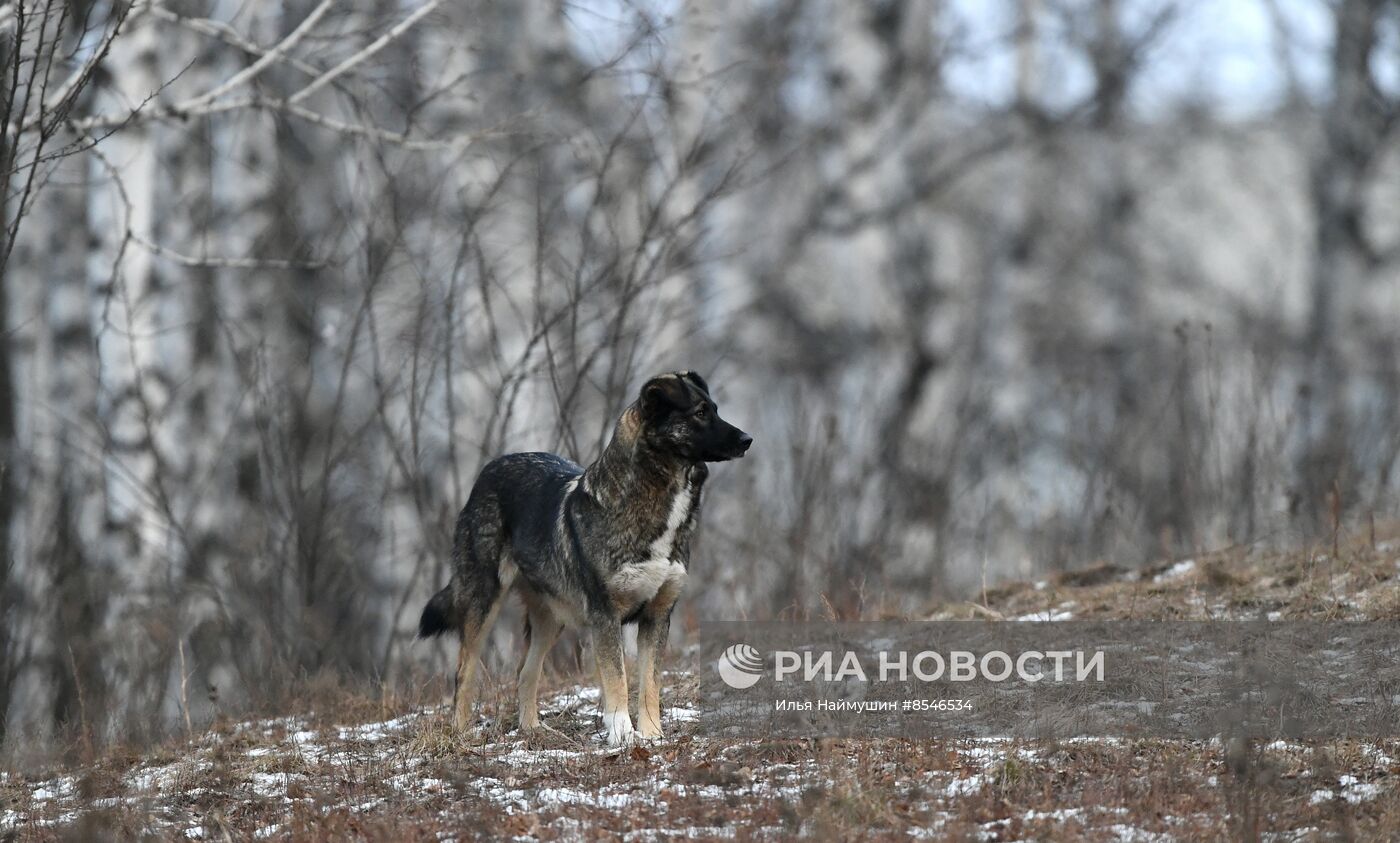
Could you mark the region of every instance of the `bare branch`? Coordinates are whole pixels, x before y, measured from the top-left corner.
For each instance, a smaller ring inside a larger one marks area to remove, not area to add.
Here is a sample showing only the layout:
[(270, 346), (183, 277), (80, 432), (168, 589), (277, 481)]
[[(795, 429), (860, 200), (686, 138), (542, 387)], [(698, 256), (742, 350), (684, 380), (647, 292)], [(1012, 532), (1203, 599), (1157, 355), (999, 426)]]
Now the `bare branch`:
[(441, 0), (428, 0), (406, 18), (363, 49), (347, 58), (294, 94), (287, 101), (294, 106), (353, 68), (363, 63), (406, 32), (441, 4)]
[(184, 101), (175, 106), (175, 111), (182, 113), (191, 113), (212, 102), (221, 96), (249, 82), (274, 63), (279, 61), (314, 28), (320, 20), (334, 5), (335, 0), (322, 0), (288, 36), (261, 56), (257, 61), (208, 92)]

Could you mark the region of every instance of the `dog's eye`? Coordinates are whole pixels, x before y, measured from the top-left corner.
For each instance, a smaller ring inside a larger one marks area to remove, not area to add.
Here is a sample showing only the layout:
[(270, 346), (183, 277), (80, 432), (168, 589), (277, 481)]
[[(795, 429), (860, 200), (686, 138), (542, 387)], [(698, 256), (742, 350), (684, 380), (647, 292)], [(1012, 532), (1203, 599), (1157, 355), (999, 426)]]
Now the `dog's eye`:
[(702, 419), (707, 417), (710, 412), (709, 405), (701, 404), (694, 414), (696, 418)]

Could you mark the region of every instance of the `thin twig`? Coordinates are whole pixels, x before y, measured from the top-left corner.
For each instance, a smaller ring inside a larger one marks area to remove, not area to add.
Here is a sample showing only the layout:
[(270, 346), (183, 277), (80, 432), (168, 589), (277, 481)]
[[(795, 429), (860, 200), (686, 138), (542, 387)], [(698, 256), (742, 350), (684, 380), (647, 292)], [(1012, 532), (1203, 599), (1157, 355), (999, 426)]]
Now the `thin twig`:
[(440, 5), (441, 0), (429, 0), (402, 21), (359, 52), (349, 57), (310, 83), (291, 97), (288, 102), (294, 106), (346, 72), (370, 58), (409, 29), (425, 16)]
[(255, 62), (206, 93), (192, 98), (177, 105), (176, 110), (183, 113), (196, 110), (212, 102), (228, 92), (251, 81), (273, 63), (279, 60), (309, 33), (334, 4), (334, 0), (324, 0), (307, 15), (297, 27), (280, 42), (266, 52)]

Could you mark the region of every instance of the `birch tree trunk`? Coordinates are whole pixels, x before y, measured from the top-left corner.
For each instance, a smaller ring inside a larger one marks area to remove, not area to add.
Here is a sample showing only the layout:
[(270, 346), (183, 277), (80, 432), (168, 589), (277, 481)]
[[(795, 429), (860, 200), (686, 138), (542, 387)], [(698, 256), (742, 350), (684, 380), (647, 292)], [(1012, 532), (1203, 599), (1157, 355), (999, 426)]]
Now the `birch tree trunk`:
[[(103, 179), (94, 196), (94, 228), (109, 269), (97, 282), (103, 306), (97, 339), (102, 388), (99, 412), (110, 439), (105, 475), (108, 517), (125, 539), (123, 582), (112, 590), (125, 602), (112, 608), (137, 628), (154, 632), (161, 647), (170, 644), (168, 602), (179, 580), (177, 524), (172, 520), (179, 491), (173, 465), (179, 465), (185, 443), (171, 420), (177, 379), (169, 368), (172, 361), (189, 360), (175, 278), (158, 268), (151, 248), (163, 240), (162, 205), (175, 199), (163, 177), (162, 163), (168, 131), (165, 122), (137, 121), (112, 134), (103, 144)], [(168, 82), (168, 50), (153, 14), (145, 8), (132, 13), (109, 55), (111, 82), (101, 105), (109, 111), (155, 108), (162, 86)], [(132, 711), (161, 709), (165, 673), (152, 663), (150, 643), (135, 634), (108, 642), (111, 669), (123, 684), (118, 694)]]
[[(17, 397), (14, 390), (11, 367), (8, 294), (9, 275), (0, 264), (0, 747), (5, 744), (13, 681), (17, 667), (12, 642), (12, 626), (16, 616), (12, 577), (14, 562), (11, 543), (11, 523), (15, 513), (12, 473), (17, 447), (15, 422)], [(0, 49), (0, 65), (5, 64), (8, 50)], [(0, 230), (0, 238), (6, 236)]]
[(1353, 495), (1356, 470), (1350, 464), (1350, 420), (1346, 404), (1350, 382), (1344, 328), (1366, 274), (1367, 262), (1362, 219), (1369, 170), (1382, 145), (1385, 121), (1383, 104), (1371, 81), (1371, 61), (1376, 42), (1380, 4), (1371, 0), (1345, 0), (1335, 8), (1335, 35), (1331, 53), (1332, 91), (1324, 116), (1322, 143), (1311, 164), (1311, 190), (1316, 238), (1311, 275), (1311, 314), (1305, 344), (1304, 381), (1299, 391), (1298, 417), (1301, 434), (1296, 466), (1295, 506), (1307, 530), (1316, 533), (1327, 528)]
[(88, 206), (91, 171), (87, 158), (64, 160), (55, 174), (56, 185), (41, 198), (36, 211), (50, 235), (47, 266), (36, 394), (45, 395), (32, 445), (37, 462), (29, 513), (36, 537), (34, 563), (48, 567), (47, 585), (50, 597), (39, 604), (52, 612), (45, 620), (50, 644), (48, 672), (54, 688), (53, 725), (61, 729), (82, 722), (85, 707), (95, 712), (103, 709), (107, 685), (100, 652), (108, 643), (107, 586), (117, 574), (115, 550), (104, 528), (105, 503), (102, 493), (103, 444), (94, 434), (97, 418), (97, 370), (86, 250), (70, 248), (70, 238), (90, 242)]
[[(84, 279), (84, 239), (86, 177), (72, 137), (54, 116), (75, 117), (85, 109), (91, 77), (81, 72), (87, 57), (110, 37), (99, 14), (75, 24), (64, 2), (45, 2), (7, 9), (0, 31), (0, 123), (19, 128), (0, 139), (0, 194), (6, 197), (0, 236), (0, 745), (9, 724), (43, 727), (41, 707), (50, 701), (59, 726), (79, 719), (71, 688), (87, 677), (94, 702), (101, 702), (103, 682), (92, 655), (100, 638), (90, 624), (87, 554), (101, 556), (101, 520), (93, 506), (101, 500), (90, 470), (103, 448), (78, 432), (91, 422), (95, 378)], [(31, 709), (12, 718), (10, 708), (24, 662), (36, 668), (28, 673)]]
[[(216, 714), (221, 695), (238, 684), (238, 654), (228, 651), (229, 618), (248, 612), (254, 601), (246, 585), (267, 567), (266, 519), (259, 461), (259, 432), (268, 426), (259, 379), (267, 369), (279, 370), (278, 358), (264, 360), (278, 343), (256, 305), (271, 301), (287, 281), (282, 271), (207, 266), (191, 268), (186, 300), (191, 318), (191, 373), (182, 403), (189, 430), (224, 446), (190, 453), (190, 498), (187, 515), (191, 550), (186, 572), (182, 625), (178, 632), (189, 653), (188, 684), (208, 692), (186, 702), (196, 722)], [(207, 131), (189, 139), (187, 165), (180, 173), (184, 195), (193, 197), (191, 237), (218, 256), (239, 258), (286, 254), (279, 244), (266, 242), (273, 229), (271, 185), (278, 179), (274, 116), (264, 110), (250, 110), (208, 123)], [(277, 43), (283, 7), (261, 4), (243, 9), (240, 19), (249, 42), (265, 46)], [(225, 79), (257, 59), (223, 50), (201, 59), (207, 80)], [(262, 653), (253, 641), (239, 653), (251, 658)], [(238, 4), (224, 3), (230, 16)]]

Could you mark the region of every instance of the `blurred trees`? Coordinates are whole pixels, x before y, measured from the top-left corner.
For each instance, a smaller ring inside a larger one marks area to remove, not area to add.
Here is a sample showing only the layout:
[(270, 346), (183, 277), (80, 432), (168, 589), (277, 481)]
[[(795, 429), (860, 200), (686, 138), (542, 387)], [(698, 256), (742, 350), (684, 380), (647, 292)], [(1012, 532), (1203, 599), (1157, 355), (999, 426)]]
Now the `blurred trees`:
[[(1384, 386), (1386, 367), (1377, 372), (1368, 371), (1373, 360), (1395, 360), (1396, 311), (1367, 312), (1367, 286), (1396, 282), (1400, 269), (1394, 246), (1378, 247), (1373, 241), (1371, 205), (1375, 180), (1389, 163), (1382, 156), (1395, 148), (1396, 124), (1400, 117), (1400, 91), (1383, 89), (1375, 75), (1383, 60), (1382, 25), (1397, 26), (1396, 4), (1346, 0), (1334, 8), (1334, 31), (1330, 56), (1332, 86), (1322, 110), (1321, 140), (1311, 157), (1309, 194), (1317, 230), (1311, 272), (1311, 309), (1304, 349), (1306, 358), (1300, 386), (1296, 508), (1318, 528), (1325, 527), (1338, 511), (1355, 505), (1372, 467), (1366, 463), (1382, 455), (1366, 448), (1359, 417), (1380, 410), (1388, 424), (1394, 424), (1394, 377)], [(1393, 62), (1397, 51), (1391, 43), (1389, 60)]]
[(446, 579), (451, 524), (481, 463), (504, 450), (551, 449), (591, 460), (642, 378), (665, 367), (704, 371), (726, 413), (757, 435), (754, 457), (716, 472), (686, 613), (719, 617), (915, 609), (941, 591), (1104, 557), (1127, 563), (1234, 543), (1291, 542), (1333, 529), (1334, 519), (1394, 513), (1400, 408), (1396, 107), (1397, 3), (1353, 0), (1316, 7), (1328, 19), (1326, 84), (1310, 92), (1282, 3), (1271, 3), (1286, 96), (1278, 109), (1240, 118), (1197, 98), (1143, 104), (1172, 38), (1191, 31), (1193, 4), (1176, 0), (1016, 0), (970, 8), (931, 0), (655, 4), (522, 2), (124, 4), (50, 0), (0, 6), (6, 220), (0, 275), (0, 724), (27, 735), (137, 733), (298, 690), (315, 673), (401, 683), (443, 651), (410, 642), (418, 605)]

